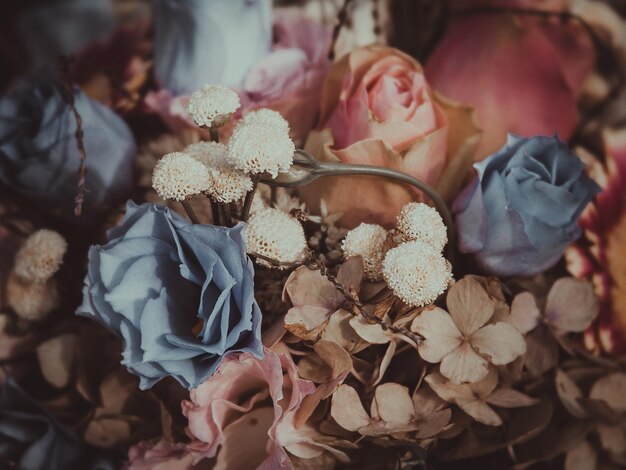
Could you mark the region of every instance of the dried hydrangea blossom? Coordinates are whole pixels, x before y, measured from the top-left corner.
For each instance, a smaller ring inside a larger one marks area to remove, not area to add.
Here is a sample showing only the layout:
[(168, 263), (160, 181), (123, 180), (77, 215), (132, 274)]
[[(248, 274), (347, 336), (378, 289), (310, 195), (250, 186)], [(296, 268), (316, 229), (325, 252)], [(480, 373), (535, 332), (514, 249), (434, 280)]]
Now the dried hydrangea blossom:
[[(347, 430), (359, 433), (364, 436), (382, 436), (397, 433), (416, 432), (416, 439), (425, 439), (435, 436), (447, 426), (451, 417), (451, 412), (449, 408), (443, 409), (436, 401), (424, 400), (416, 393), (412, 398), (409, 394), (407, 387), (394, 383), (386, 383), (376, 388), (371, 408), (371, 417), (366, 411), (356, 390), (348, 385), (341, 385), (332, 396), (331, 415), (340, 426)], [(432, 406), (420, 406), (426, 403)]]
[(198, 126), (205, 127), (220, 127), (225, 123), (240, 106), (240, 102), (238, 94), (233, 90), (222, 85), (205, 85), (190, 96), (187, 110), (194, 121)]
[(56, 282), (54, 278), (42, 283), (37, 283), (25, 282), (12, 273), (7, 282), (7, 297), (8, 303), (18, 316), (23, 319), (30, 321), (36, 321), (41, 320), (50, 314), (54, 309), (58, 307), (60, 299)]
[(180, 152), (174, 152), (164, 156), (157, 163), (154, 169), (152, 183), (159, 196), (166, 200), (174, 200), (181, 201), (207, 190), (209, 186), (209, 172), (205, 165), (186, 153)]
[(420, 356), (426, 361), (432, 363), (440, 363), (440, 371), (442, 375), (457, 384), (468, 382), (476, 382), (486, 377), (489, 372), (489, 365), (503, 365), (508, 364), (527, 351), (524, 339), (515, 327), (506, 321), (488, 324), (494, 315), (495, 303), (479, 283), (471, 277), (465, 277), (450, 288), (446, 300), (449, 313), (437, 307), (422, 312), (412, 323), (411, 330), (424, 338), (418, 348)]
[(28, 238), (17, 253), (15, 259), (14, 270), (15, 274), (23, 280), (29, 282), (35, 282), (39, 283), (46, 282), (60, 267), (67, 248), (67, 244), (64, 238), (58, 233), (51, 230), (43, 229), (35, 232)]
[(247, 125), (243, 119), (237, 125), (228, 143), (228, 157), (233, 163), (235, 167), (245, 172), (255, 174), (267, 172), (276, 178), (278, 172), (286, 172), (293, 163), (293, 157), (295, 150), (295, 145), (289, 136), (288, 129), (256, 123)]
[[(245, 235), (247, 249), (247, 253), (258, 254), (281, 263), (292, 263), (303, 260), (307, 246), (303, 227), (295, 218), (277, 209), (268, 208), (256, 212), (250, 217)], [(272, 263), (259, 258), (257, 262), (268, 267), (276, 267)]]
[(227, 150), (225, 145), (217, 142), (200, 142), (191, 145), (185, 149), (186, 153), (205, 165), (209, 172), (208, 187), (205, 192), (214, 200), (218, 202), (227, 203), (239, 201), (244, 197), (246, 193), (252, 189), (252, 180), (247, 174), (233, 167), (232, 163), (227, 159)]
[(498, 382), (498, 374), (495, 368), (491, 368), (486, 377), (477, 382), (469, 384), (456, 384), (449, 380), (439, 373), (430, 374), (424, 379), (427, 383), (438, 396), (447, 402), (454, 403), (475, 420), (485, 425), (498, 426), (503, 423), (501, 418), (489, 405), (505, 408), (514, 408), (530, 406), (539, 401), (510, 388), (504, 387), (497, 388)]
[(443, 256), (429, 245), (420, 241), (413, 241), (402, 244), (388, 251), (383, 262), (383, 277), (396, 296), (408, 305), (419, 307), (427, 305), (435, 301), (439, 295), (445, 292), (452, 278), (451, 266)]
[(423, 203), (411, 202), (403, 207), (397, 218), (397, 228), (403, 241), (411, 241), (418, 240), (426, 243), (432, 246), (436, 251), (442, 251), (447, 241), (447, 229), (442, 219), (437, 210)]
[(380, 225), (363, 223), (348, 232), (342, 244), (343, 251), (346, 258), (357, 256), (361, 256), (363, 260), (365, 277), (369, 280), (378, 281), (382, 279), (382, 265), (384, 257), (384, 253), (383, 246), (387, 237), (387, 231)]

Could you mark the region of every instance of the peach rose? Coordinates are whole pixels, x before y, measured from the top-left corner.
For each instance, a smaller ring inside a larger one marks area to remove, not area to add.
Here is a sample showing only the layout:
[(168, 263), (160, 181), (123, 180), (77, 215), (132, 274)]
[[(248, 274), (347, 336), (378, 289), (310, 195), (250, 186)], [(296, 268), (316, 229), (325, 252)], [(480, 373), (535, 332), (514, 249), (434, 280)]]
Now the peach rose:
[[(412, 58), (396, 49), (379, 46), (368, 46), (354, 50), (333, 65), (326, 79), (322, 94), (320, 122), (318, 129), (310, 135), (306, 145), (306, 149), (322, 161), (375, 165), (399, 170), (432, 185), (437, 185), (453, 153), (458, 150), (459, 142), (478, 130), (471, 124), (470, 110), (461, 108), (433, 92), (428, 85), (421, 66)], [(342, 225), (353, 226), (361, 222), (375, 222), (391, 226), (400, 208), (412, 200), (422, 200), (423, 196), (418, 191), (380, 178), (365, 177), (328, 178), (304, 189), (302, 193), (310, 208), (315, 211), (323, 198), (330, 212), (342, 212)], [(466, 135), (461, 136), (457, 130), (459, 118), (463, 123)], [(451, 122), (454, 126), (453, 141), (451, 141)], [(445, 191), (451, 190), (450, 184)]]

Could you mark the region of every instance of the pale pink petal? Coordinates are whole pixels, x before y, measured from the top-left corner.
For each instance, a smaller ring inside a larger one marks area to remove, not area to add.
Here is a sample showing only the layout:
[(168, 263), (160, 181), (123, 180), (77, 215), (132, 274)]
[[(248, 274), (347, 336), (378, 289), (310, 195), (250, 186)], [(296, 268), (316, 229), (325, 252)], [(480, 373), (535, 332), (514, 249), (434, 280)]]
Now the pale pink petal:
[(557, 368), (555, 379), (555, 382), (557, 393), (563, 405), (569, 413), (578, 418), (587, 418), (587, 413), (580, 404), (579, 399), (582, 398), (582, 392), (576, 383), (564, 372)]
[(284, 321), (284, 326), (286, 330), (298, 337), (305, 340), (315, 340), (322, 331), (330, 316), (333, 312), (322, 306), (310, 305), (302, 305), (291, 308), (286, 315)]
[(432, 309), (423, 311), (418, 317), (413, 320), (411, 327), (412, 331), (424, 337), (424, 339), (419, 345), (419, 352), (421, 357), (428, 362), (435, 363), (439, 362), (445, 357), (460, 346), (461, 342), (461, 334), (448, 313), (437, 307)]
[(191, 470), (193, 467), (193, 461), (192, 456), (185, 448), (183, 444), (177, 444), (161, 440), (156, 443), (140, 442), (129, 449), (128, 454), (128, 461), (121, 467), (125, 470), (169, 470), (174, 468), (182, 470)]
[(564, 465), (564, 470), (597, 470), (598, 456), (592, 445), (586, 440), (571, 447), (566, 454)]
[(596, 429), (598, 433), (602, 447), (606, 450), (615, 455), (623, 455), (626, 451), (626, 436), (622, 427), (618, 425), (614, 426), (605, 425), (599, 424)]
[(516, 327), (520, 333), (525, 334), (534, 329), (539, 323), (541, 318), (541, 314), (536, 304), (534, 296), (528, 292), (523, 292), (519, 294), (512, 300), (509, 322)]
[(463, 384), (459, 385), (454, 383), (439, 373), (434, 373), (425, 377), (425, 381), (440, 398), (448, 402), (453, 403), (459, 398), (470, 399), (476, 398), (468, 385)]
[(526, 352), (526, 344), (524, 339), (516, 328), (511, 324), (504, 322), (497, 323), (485, 326), (472, 335), (470, 341), (472, 346), (481, 354), (488, 356), (491, 363), (495, 365), (503, 365), (511, 362)]
[(440, 365), (440, 371), (442, 375), (448, 378), (453, 382), (459, 384), (478, 381), (484, 378), (489, 373), (489, 362), (483, 357), (476, 353), (472, 347), (468, 342), (464, 342), (463, 344), (446, 356), (445, 356)]
[(595, 294), (592, 285), (588, 282), (570, 277), (566, 277), (556, 281), (549, 292), (546, 305), (546, 316), (548, 321), (558, 330), (565, 332), (581, 332), (588, 328), (598, 314), (599, 308), (599, 300)]
[(456, 404), (466, 413), (479, 422), (486, 425), (494, 426), (498, 426), (502, 424), (502, 420), (496, 412), (483, 401), (479, 399), (464, 399), (462, 398), (457, 400)]
[(338, 305), (344, 302), (344, 298), (327, 278), (321, 275), (320, 270), (312, 270), (305, 266), (301, 266), (294, 271), (286, 281), (283, 294), (283, 298), (290, 301), (294, 306), (309, 305), (324, 307), (331, 311), (335, 311)]
[(409, 424), (413, 420), (415, 413), (413, 403), (409, 394), (408, 388), (396, 383), (387, 383), (377, 387), (375, 391), (374, 400), (376, 401), (378, 417), (387, 423), (398, 424)]
[(446, 299), (446, 303), (451, 316), (461, 333), (468, 336), (473, 334), (489, 320), (493, 314), (495, 309), (495, 303), (476, 279), (469, 277), (465, 277), (452, 286), (448, 292)]
[(590, 399), (601, 400), (608, 404), (614, 411), (621, 413), (626, 412), (626, 373), (616, 372), (603, 377), (597, 380), (592, 387), (590, 394)]
[(366, 427), (370, 422), (370, 418), (365, 410), (355, 389), (347, 385), (340, 385), (332, 396), (331, 409), (331, 415), (340, 426), (347, 430), (356, 432), (361, 428)]

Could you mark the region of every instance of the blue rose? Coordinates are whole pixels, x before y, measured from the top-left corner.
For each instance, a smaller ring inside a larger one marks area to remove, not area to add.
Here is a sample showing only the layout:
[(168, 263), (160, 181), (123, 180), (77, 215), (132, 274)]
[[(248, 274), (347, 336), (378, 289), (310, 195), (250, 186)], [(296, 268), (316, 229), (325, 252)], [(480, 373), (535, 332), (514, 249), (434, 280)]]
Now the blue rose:
[(155, 74), (162, 87), (176, 95), (186, 95), (198, 89), (203, 85), (220, 83), (232, 87), (239, 87), (249, 69), (270, 52), (272, 41), (272, 0), (154, 0), (155, 34), (154, 52)]
[(15, 383), (11, 377), (7, 377), (0, 394), (0, 458), (0, 464), (12, 463), (22, 470), (59, 470), (74, 469), (111, 470), (116, 467), (113, 461), (82, 442), (73, 432), (59, 423)]
[(245, 224), (241, 223), (232, 228), (191, 224), (170, 209), (150, 204), (136, 205), (129, 201), (126, 215), (120, 226), (110, 230), (106, 245), (91, 247), (82, 304), (77, 313), (94, 318), (124, 339), (123, 365), (140, 377), (140, 387), (145, 390), (164, 377), (171, 376), (187, 388), (195, 387), (212, 375), (226, 353), (247, 351), (262, 357), (260, 334), (261, 312), (254, 298), (253, 265), (245, 252), (242, 234)]
[(509, 135), (507, 143), (502, 149), (476, 165), (478, 176), (458, 197), (454, 204), (459, 235), (459, 247), (462, 252), (473, 254), (480, 267), (493, 274), (501, 276), (530, 276), (543, 271), (554, 265), (562, 255), (566, 247), (580, 235), (577, 221), (585, 207), (601, 189), (585, 172), (585, 164), (556, 137), (540, 136), (525, 138)]
[[(73, 214), (74, 200), (77, 192), (80, 157), (75, 138), (76, 121), (64, 97), (62, 84), (54, 78), (41, 76), (38, 80), (20, 80), (13, 89), (0, 100), (0, 182), (45, 209), (64, 215)], [(100, 210), (124, 198), (131, 189), (133, 180), (132, 172), (136, 146), (131, 132), (122, 119), (107, 107), (89, 98), (81, 90), (74, 90), (75, 107), (82, 118), (83, 138), (87, 156), (86, 165), (86, 182), (87, 190), (83, 207), (84, 220)]]

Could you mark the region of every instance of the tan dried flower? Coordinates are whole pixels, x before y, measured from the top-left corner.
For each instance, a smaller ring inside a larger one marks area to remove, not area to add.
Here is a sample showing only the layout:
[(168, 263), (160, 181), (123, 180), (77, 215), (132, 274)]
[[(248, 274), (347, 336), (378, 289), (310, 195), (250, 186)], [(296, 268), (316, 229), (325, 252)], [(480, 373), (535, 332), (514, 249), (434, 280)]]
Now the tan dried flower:
[(36, 321), (41, 320), (53, 311), (59, 304), (59, 295), (56, 281), (53, 277), (43, 283), (34, 283), (26, 282), (17, 277), (14, 273), (10, 274), (7, 284), (7, 296), (8, 304), (20, 318), (30, 321)]
[(210, 126), (218, 127), (222, 126), (240, 106), (240, 102), (239, 97), (235, 91), (222, 85), (205, 85), (191, 95), (188, 105), (188, 111), (195, 123), (199, 126), (212, 127)]
[(153, 186), (161, 198), (168, 200), (174, 200), (181, 201), (208, 190), (209, 184), (209, 172), (205, 165), (186, 153), (180, 152), (173, 152), (162, 157), (157, 163), (153, 172)]
[(514, 326), (507, 322), (488, 324), (495, 311), (495, 304), (477, 280), (467, 276), (451, 287), (446, 300), (449, 313), (438, 307), (422, 312), (412, 323), (411, 330), (425, 338), (419, 345), (419, 354), (426, 361), (432, 363), (440, 363), (440, 373), (455, 383), (476, 382), (486, 377), (489, 372), (489, 364), (502, 365), (510, 363), (526, 351), (526, 344), (524, 339)]
[[(245, 235), (248, 253), (256, 253), (281, 263), (293, 263), (303, 259), (307, 246), (304, 231), (301, 224), (293, 217), (277, 209), (267, 208), (254, 213), (249, 220)], [(277, 267), (266, 261), (259, 258), (260, 264), (270, 267)]]
[(17, 253), (15, 258), (14, 273), (24, 281), (41, 283), (45, 282), (57, 272), (61, 265), (67, 248), (67, 244), (64, 238), (58, 233), (51, 230), (43, 229), (35, 232), (28, 238)]
[(429, 245), (421, 241), (413, 241), (402, 244), (388, 251), (383, 262), (383, 277), (396, 296), (408, 305), (419, 307), (427, 305), (435, 301), (447, 288), (452, 278), (451, 266), (443, 256)]
[(404, 242), (417, 240), (422, 241), (430, 245), (437, 251), (442, 251), (447, 241), (447, 229), (439, 213), (433, 208), (423, 203), (411, 202), (403, 207), (397, 218), (397, 228)]
[(364, 270), (364, 275), (368, 280), (377, 281), (381, 280), (383, 276), (382, 271), (382, 267), (384, 256), (383, 246), (387, 237), (387, 231), (380, 225), (363, 223), (348, 232), (342, 244), (343, 251), (346, 258), (357, 256), (361, 256), (363, 260)]

